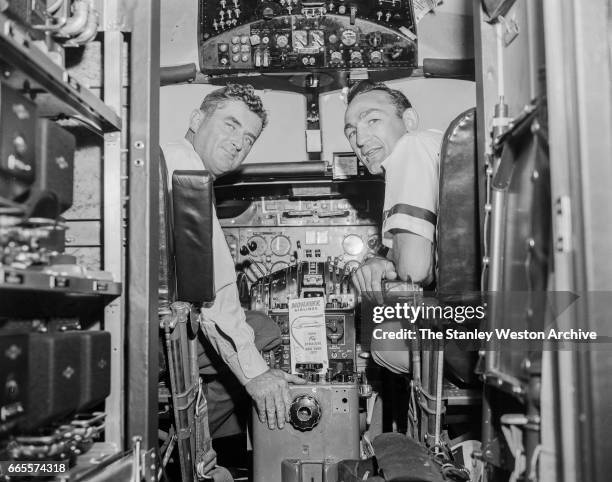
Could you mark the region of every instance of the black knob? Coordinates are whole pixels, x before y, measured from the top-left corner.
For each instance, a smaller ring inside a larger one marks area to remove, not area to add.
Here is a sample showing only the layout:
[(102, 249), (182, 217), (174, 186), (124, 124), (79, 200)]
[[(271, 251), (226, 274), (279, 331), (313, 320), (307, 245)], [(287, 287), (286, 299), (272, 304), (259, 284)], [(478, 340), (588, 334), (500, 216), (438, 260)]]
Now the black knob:
[(256, 250), (258, 245), (257, 244), (255, 241), (250, 241), (248, 244), (248, 248), (250, 251), (254, 251)]
[(290, 424), (296, 429), (302, 431), (308, 431), (313, 429), (319, 422), (321, 418), (321, 409), (317, 400), (313, 397), (309, 395), (302, 395), (295, 398), (292, 403), (290, 409)]
[(243, 245), (240, 249), (240, 254), (244, 256), (245, 256), (249, 254), (249, 251), (247, 247)]

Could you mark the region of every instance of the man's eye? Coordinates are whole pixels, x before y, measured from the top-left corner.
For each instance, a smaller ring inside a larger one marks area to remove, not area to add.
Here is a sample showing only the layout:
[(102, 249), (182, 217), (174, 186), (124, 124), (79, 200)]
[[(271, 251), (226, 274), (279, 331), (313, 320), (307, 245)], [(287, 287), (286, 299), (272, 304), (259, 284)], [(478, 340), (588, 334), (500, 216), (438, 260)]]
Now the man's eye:
[(250, 147), (251, 146), (253, 145), (253, 140), (252, 138), (247, 136), (244, 140), (245, 144)]
[(229, 131), (234, 131), (235, 129), (235, 128), (234, 124), (228, 122), (227, 124), (226, 122), (226, 126), (228, 130)]
[(370, 125), (370, 126), (378, 122), (380, 120), (376, 118), (372, 118), (374, 119), (369, 119), (368, 121), (368, 125)]
[(354, 130), (350, 130), (352, 131), (345, 132), (345, 136), (349, 139), (350, 139), (355, 136), (355, 132)]

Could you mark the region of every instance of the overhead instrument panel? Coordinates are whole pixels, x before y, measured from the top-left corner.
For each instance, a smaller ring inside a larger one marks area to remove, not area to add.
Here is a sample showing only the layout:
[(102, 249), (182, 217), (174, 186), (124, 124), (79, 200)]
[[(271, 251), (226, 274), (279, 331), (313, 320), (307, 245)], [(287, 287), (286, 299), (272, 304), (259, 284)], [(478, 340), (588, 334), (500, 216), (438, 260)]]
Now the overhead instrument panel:
[(417, 63), (417, 48), (412, 6), (412, 0), (375, 0), (308, 2), (297, 0), (281, 0), (257, 2), (252, 0), (212, 0), (201, 2), (199, 15), (200, 57), (202, 71), (208, 74), (217, 75), (243, 71), (280, 72), (323, 71), (361, 68), (374, 69), (415, 67)]

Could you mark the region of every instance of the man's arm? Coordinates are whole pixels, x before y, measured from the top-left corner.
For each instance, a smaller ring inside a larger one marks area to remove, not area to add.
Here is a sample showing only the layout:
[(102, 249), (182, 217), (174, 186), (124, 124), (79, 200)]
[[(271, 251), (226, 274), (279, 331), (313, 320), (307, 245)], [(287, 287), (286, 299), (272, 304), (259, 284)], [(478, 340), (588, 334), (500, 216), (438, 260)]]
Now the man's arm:
[(245, 388), (255, 402), (260, 419), (263, 424), (267, 420), (270, 430), (277, 426), (282, 429), (288, 416), (290, 399), (288, 383), (305, 384), (305, 380), (278, 370), (270, 370), (255, 346), (253, 329), (246, 323), (244, 312), (240, 306), (236, 286), (233, 284), (225, 286), (217, 291), (215, 302), (210, 306), (202, 309), (202, 319), (201, 326), (209, 341)]
[(428, 285), (433, 281), (434, 263), (434, 258), (433, 243), (429, 240), (422, 236), (407, 231), (405, 232), (396, 232), (393, 236), (393, 248), (390, 252), (390, 257), (394, 263), (397, 274), (400, 279), (404, 281), (412, 280), (412, 282)]

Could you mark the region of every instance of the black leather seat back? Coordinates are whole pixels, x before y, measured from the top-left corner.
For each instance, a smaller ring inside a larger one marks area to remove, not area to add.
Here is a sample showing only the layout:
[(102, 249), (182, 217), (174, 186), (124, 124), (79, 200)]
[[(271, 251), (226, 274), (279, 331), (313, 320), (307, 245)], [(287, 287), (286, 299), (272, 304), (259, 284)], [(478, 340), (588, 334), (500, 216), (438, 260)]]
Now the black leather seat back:
[(213, 202), (212, 197), (213, 187), (211, 175), (205, 171), (174, 171), (172, 178), (173, 224), (177, 293), (177, 300), (194, 303), (212, 302), (215, 298), (213, 243), (213, 231), (212, 227), (213, 211)]
[(461, 293), (480, 291), (481, 264), (477, 164), (475, 129), (475, 108), (464, 112), (452, 121), (444, 136), (441, 152), (440, 163), (439, 205), (437, 248), (438, 258), (438, 291), (444, 298), (455, 293), (461, 297)]
[[(440, 160), (439, 206), (437, 246), (438, 263), (437, 284), (439, 299), (444, 304), (475, 305), (481, 303), (480, 286), (481, 267), (478, 176), (476, 142), (475, 109), (469, 109), (453, 120), (444, 135)], [(445, 373), (453, 382), (465, 385), (470, 385), (478, 381), (474, 371), (477, 360), (477, 352), (465, 352), (453, 342), (445, 346)]]
[(160, 257), (159, 270), (159, 296), (160, 308), (164, 307), (169, 308), (170, 303), (176, 300), (176, 285), (174, 259), (174, 249), (172, 211), (172, 205), (168, 189), (168, 178), (166, 161), (163, 152), (160, 148), (159, 169), (159, 241), (160, 245), (159, 252)]

